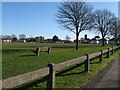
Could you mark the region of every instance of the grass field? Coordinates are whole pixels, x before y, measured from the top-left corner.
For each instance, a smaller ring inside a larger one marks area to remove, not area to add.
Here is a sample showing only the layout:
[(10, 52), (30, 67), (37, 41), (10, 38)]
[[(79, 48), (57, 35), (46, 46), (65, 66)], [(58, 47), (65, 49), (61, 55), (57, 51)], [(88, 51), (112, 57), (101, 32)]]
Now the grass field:
[[(2, 77), (3, 79), (19, 75), (25, 73), (40, 69), (46, 67), (48, 63), (55, 63), (55, 64), (66, 61), (72, 59), (82, 56), (86, 53), (93, 53), (98, 51), (101, 50), (112, 47), (111, 45), (107, 45), (104, 47), (100, 46), (102, 45), (88, 44), (80, 44), (79, 46), (79, 50), (76, 51), (75, 48), (75, 44), (56, 44), (50, 43), (52, 44), (44, 43), (3, 43), (2, 46)], [(49, 54), (44, 52), (40, 53), (40, 56), (34, 56), (34, 53), (31, 51), (36, 49), (36, 47), (40, 47), (41, 46), (51, 46), (52, 48), (51, 53)]]
[[(112, 56), (111, 54), (109, 60), (108, 58), (104, 58), (102, 62), (100, 64), (99, 59), (99, 58), (94, 59), (91, 61), (90, 62), (90, 71), (88, 72), (84, 72), (84, 65), (85, 64), (81, 65), (82, 62), (81, 62), (77, 64), (66, 68), (60, 71), (56, 72), (55, 83), (55, 88), (71, 88), (69, 89), (74, 88), (79, 88), (85, 86), (89, 81), (90, 83), (90, 79), (96, 76), (98, 72), (107, 66), (107, 65), (114, 57), (118, 55), (119, 52), (120, 54), (120, 49), (119, 51), (115, 53)], [(46, 78), (43, 79), (44, 78), (39, 79), (38, 81), (34, 81), (27, 83), (27, 89), (29, 90), (30, 88), (30, 90), (34, 88), (46, 88)], [(17, 87), (19, 88), (22, 86)], [(106, 57), (106, 55), (103, 56)], [(32, 86), (31, 84), (32, 82)], [(25, 86), (24, 88), (26, 88)]]

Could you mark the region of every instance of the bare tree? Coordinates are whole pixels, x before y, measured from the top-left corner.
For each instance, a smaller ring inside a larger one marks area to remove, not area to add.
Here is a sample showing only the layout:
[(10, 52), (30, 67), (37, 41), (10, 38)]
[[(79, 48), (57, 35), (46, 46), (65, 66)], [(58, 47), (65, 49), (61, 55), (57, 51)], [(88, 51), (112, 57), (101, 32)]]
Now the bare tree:
[(4, 36), (5, 40), (9, 40), (10, 43), (11, 38), (11, 37), (12, 36), (6, 35)]
[(67, 34), (65, 38), (68, 42), (70, 39), (71, 39)]
[(17, 36), (13, 34), (11, 35), (12, 41), (13, 42), (17, 41)]
[(18, 37), (14, 34), (12, 34), (11, 36), (12, 38), (16, 38)]
[(120, 38), (120, 20), (116, 17), (115, 16), (112, 20), (111, 26), (110, 27), (110, 31), (111, 35), (115, 38), (117, 46), (119, 44)]
[(5, 36), (4, 35), (0, 35), (0, 39), (5, 39)]
[(84, 30), (90, 30), (93, 26), (94, 20), (93, 16), (92, 11), (93, 8), (88, 4), (84, 2), (64, 2), (60, 4), (62, 5), (58, 7), (57, 21), (63, 28), (64, 26), (64, 29), (70, 30), (72, 32), (76, 34), (76, 50), (78, 50), (78, 40), (80, 32)]
[(26, 35), (25, 34), (21, 34), (20, 33), (19, 38), (23, 43), (25, 39), (26, 41)]
[(94, 12), (95, 18), (95, 28), (101, 33), (102, 37), (102, 46), (106, 45), (105, 44), (105, 37), (110, 34), (110, 31), (111, 21), (114, 16), (114, 14), (109, 11), (110, 10), (104, 9), (102, 10), (97, 10)]

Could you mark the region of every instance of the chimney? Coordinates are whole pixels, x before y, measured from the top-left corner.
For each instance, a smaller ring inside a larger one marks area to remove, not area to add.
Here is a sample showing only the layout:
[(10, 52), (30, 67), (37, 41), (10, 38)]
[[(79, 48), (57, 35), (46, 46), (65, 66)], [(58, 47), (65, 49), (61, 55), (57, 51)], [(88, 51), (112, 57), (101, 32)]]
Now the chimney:
[(85, 41), (87, 38), (87, 34), (85, 34)]

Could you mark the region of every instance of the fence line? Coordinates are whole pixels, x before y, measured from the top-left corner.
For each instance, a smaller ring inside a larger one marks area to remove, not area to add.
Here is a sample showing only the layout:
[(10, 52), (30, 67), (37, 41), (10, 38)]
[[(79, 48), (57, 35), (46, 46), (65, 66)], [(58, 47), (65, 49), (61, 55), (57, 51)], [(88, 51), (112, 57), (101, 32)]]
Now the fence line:
[(23, 74), (13, 77), (6, 79), (2, 80), (2, 88), (13, 88), (14, 87), (22, 84), (36, 79), (47, 75), (49, 74), (49, 68), (47, 68), (49, 67), (45, 68), (31, 72)]
[(57, 71), (69, 66), (79, 63), (81, 61), (85, 61), (86, 60), (86, 56), (84, 56), (74, 59), (64, 62), (57, 64), (55, 64), (55, 70)]
[(87, 71), (89, 71), (89, 61), (90, 59), (95, 57), (100, 56), (100, 62), (102, 62), (103, 56), (103, 54), (107, 53), (107, 57), (108, 59), (111, 51), (112, 53), (112, 54), (118, 50), (120, 49), (120, 45), (119, 47), (117, 46), (115, 47), (109, 48), (106, 50), (100, 50), (100, 52), (98, 52), (91, 54), (87, 54), (84, 56), (74, 59), (64, 62), (57, 64), (55, 64), (51, 63), (53, 64), (48, 64), (48, 67), (41, 69), (31, 72), (23, 74), (17, 76), (2, 80), (0, 82), (2, 81), (2, 88), (12, 88), (16, 86), (20, 85), (24, 83), (26, 83), (33, 80), (37, 79), (41, 77), (46, 76), (48, 75), (47, 86), (47, 88), (52, 88), (50, 89), (54, 88), (55, 76), (55, 71), (57, 71), (69, 66), (79, 63), (81, 61), (85, 61), (85, 71), (89, 72)]

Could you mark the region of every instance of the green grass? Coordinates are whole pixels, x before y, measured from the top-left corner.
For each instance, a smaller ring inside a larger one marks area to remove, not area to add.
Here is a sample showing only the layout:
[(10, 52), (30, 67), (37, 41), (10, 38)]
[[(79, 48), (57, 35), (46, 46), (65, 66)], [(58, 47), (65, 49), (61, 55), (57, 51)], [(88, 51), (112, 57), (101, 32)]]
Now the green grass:
[[(107, 45), (104, 47), (100, 46), (102, 45), (88, 44), (80, 44), (79, 46), (79, 50), (76, 51), (75, 48), (75, 44), (56, 44), (50, 43), (52, 44), (36, 43), (3, 43), (2, 46), (2, 77), (3, 79), (19, 75), (25, 73), (40, 69), (46, 67), (48, 63), (55, 63), (55, 64), (66, 61), (72, 59), (82, 56), (86, 53), (93, 53), (98, 51), (101, 50), (112, 47), (111, 45)], [(33, 56), (32, 50), (35, 50), (36, 47), (40, 47), (41, 46), (51, 46), (52, 48), (52, 50), (50, 54), (48, 54), (44, 52), (40, 53), (40, 56)], [(63, 78), (65, 77), (64, 75)]]
[[(104, 58), (103, 60), (100, 64), (99, 59), (99, 58), (94, 59), (91, 61), (90, 62), (90, 71), (88, 72), (84, 72), (84, 65), (80, 65), (80, 63), (75, 65), (73, 65), (64, 69), (60, 71), (56, 72), (55, 83), (55, 88), (79, 88), (85, 86), (89, 81), (90, 83), (90, 79), (96, 75), (97, 75), (98, 72), (107, 66), (107, 65), (114, 57), (118, 55), (119, 52), (120, 54), (120, 49), (119, 51), (111, 55), (110, 56), (109, 60), (108, 58)], [(39, 88), (46, 88), (46, 79), (42, 82), (40, 82), (41, 78), (37, 83), (37, 84), (34, 85), (29, 88), (26, 89), (30, 90), (28, 89)], [(34, 81), (31, 82), (26, 84), (29, 84), (33, 82), (36, 82)], [(105, 53), (104, 57), (107, 55)], [(20, 86), (18, 87), (16, 88), (18, 88), (22, 87)], [(24, 83), (23, 87), (25, 85)]]
[[(119, 52), (120, 54), (120, 51), (116, 53), (108, 59), (108, 58), (103, 59), (103, 62), (99, 63), (99, 59), (100, 58), (95, 59), (89, 63), (93, 63), (91, 64), (90, 65), (90, 70), (91, 71), (82, 73), (80, 72), (84, 71), (84, 65), (81, 66), (67, 72), (66, 71), (63, 75), (65, 76), (58, 77), (60, 76), (56, 77), (56, 88), (79, 88), (85, 85), (89, 82), (89, 79), (93, 77), (101, 70), (106, 66), (107, 66), (108, 63), (117, 55), (118, 55)], [(33, 88), (36, 86), (31, 87)], [(104, 56), (106, 56), (105, 54)], [(98, 63), (96, 63), (97, 61)]]

